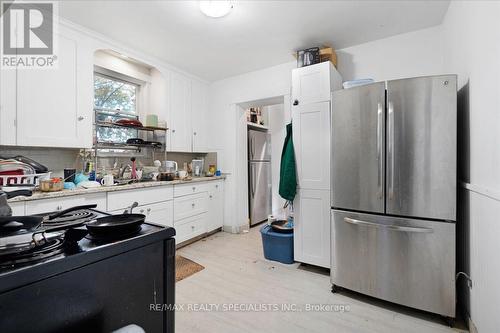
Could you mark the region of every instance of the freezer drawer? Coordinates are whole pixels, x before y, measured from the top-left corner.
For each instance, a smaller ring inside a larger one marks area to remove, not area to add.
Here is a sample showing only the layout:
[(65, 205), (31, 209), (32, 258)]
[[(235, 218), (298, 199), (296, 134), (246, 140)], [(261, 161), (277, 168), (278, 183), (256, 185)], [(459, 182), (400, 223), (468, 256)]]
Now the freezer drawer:
[(408, 219), (348, 212), (333, 210), (332, 217), (332, 261), (331, 280), (333, 284), (365, 294), (399, 304), (455, 318), (455, 223)]

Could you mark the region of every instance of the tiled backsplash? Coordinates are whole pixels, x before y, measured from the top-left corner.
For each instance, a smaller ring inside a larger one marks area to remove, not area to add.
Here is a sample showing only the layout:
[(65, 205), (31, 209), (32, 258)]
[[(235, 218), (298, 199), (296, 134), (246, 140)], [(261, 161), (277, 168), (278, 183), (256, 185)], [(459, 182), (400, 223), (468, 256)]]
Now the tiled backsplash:
[[(83, 167), (83, 163), (79, 155), (79, 149), (45, 148), (23, 147), (14, 147), (0, 146), (0, 157), (10, 157), (20, 155), (28, 157), (48, 167), (53, 172), (53, 176), (62, 176), (64, 168), (74, 168), (80, 171)], [(205, 159), (205, 172), (210, 164), (217, 164), (217, 153), (189, 153), (167, 152), (167, 160), (173, 160), (177, 162), (180, 170), (185, 162), (189, 163), (193, 159), (201, 157)], [(123, 164), (123, 165), (130, 164), (130, 157), (104, 157), (98, 159), (98, 167), (103, 166), (111, 167), (116, 161), (118, 165)], [(153, 165), (152, 157), (144, 157), (138, 156), (137, 159), (140, 165)], [(157, 154), (156, 158), (160, 160), (164, 159), (163, 154)]]

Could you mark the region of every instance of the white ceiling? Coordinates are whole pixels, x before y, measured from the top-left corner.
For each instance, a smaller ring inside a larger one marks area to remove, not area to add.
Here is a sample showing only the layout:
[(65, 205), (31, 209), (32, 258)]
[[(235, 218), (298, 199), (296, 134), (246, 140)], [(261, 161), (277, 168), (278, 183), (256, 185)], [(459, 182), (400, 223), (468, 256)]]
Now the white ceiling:
[(198, 10), (198, 1), (66, 1), (60, 2), (59, 12), (62, 16), (74, 22), (99, 32), (207, 80), (212, 81), (294, 60), (291, 51), (326, 43), (338, 49), (390, 36), (440, 24), (448, 8), (449, 1), (255, 1), (235, 1), (235, 8), (228, 16), (218, 19), (208, 18)]

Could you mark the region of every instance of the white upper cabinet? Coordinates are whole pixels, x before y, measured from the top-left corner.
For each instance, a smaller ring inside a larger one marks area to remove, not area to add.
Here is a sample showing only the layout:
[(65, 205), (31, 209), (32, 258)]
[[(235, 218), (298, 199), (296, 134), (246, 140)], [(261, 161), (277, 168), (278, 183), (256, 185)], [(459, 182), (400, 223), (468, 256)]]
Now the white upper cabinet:
[(207, 102), (207, 94), (208, 88), (206, 84), (189, 78), (177, 73), (170, 74), (169, 96), (170, 100), (169, 121), (168, 125), (170, 138), (167, 150), (178, 152), (204, 152), (208, 151), (207, 112), (208, 107)]
[(188, 152), (192, 150), (192, 146), (191, 139), (192, 135), (191, 118), (191, 83), (189, 79), (177, 73), (172, 73), (170, 80), (170, 123), (168, 126), (170, 129), (170, 138), (169, 151)]
[(198, 81), (192, 80), (192, 110), (191, 114), (192, 118), (192, 152), (204, 152), (208, 151), (208, 139), (207, 127), (208, 117), (207, 92), (208, 88), (206, 84)]
[(293, 127), (293, 138), (297, 171), (297, 181), (300, 188), (307, 189), (330, 190), (330, 101), (298, 105), (292, 109)]
[(292, 70), (292, 106), (296, 106), (305, 104), (325, 101), (329, 101), (331, 97), (331, 92), (342, 88), (342, 78), (331, 62), (323, 62), (321, 63)]
[(41, 69), (17, 69), (17, 139), (16, 144), (23, 146), (38, 146), (83, 148), (92, 147), (92, 105), (93, 87), (92, 78), (93, 70), (91, 52), (85, 49), (85, 42), (78, 40), (80, 36), (61, 27), (59, 34), (54, 37), (58, 39), (56, 52), (57, 58), (57, 64), (55, 68)]
[(16, 69), (2, 69), (0, 72), (0, 145), (16, 145)]

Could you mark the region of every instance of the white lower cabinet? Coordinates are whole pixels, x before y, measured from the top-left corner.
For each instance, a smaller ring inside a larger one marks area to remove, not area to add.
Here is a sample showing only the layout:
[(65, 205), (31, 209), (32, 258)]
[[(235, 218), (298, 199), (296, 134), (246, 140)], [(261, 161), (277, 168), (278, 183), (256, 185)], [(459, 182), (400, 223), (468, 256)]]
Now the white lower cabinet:
[(45, 199), (41, 200), (27, 201), (25, 211), (26, 215), (29, 215), (43, 213), (58, 211), (80, 205), (97, 204), (96, 209), (106, 211), (107, 207), (106, 193), (92, 193), (94, 194), (77, 195), (60, 198)]
[(208, 196), (209, 194), (208, 203), (207, 231), (210, 232), (219, 229), (223, 226), (224, 212), (224, 202), (223, 181), (216, 181), (209, 183), (209, 189)]
[(206, 231), (207, 213), (203, 213), (198, 215), (192, 216), (182, 220), (174, 221), (174, 227), (176, 230), (176, 243), (178, 244), (204, 234)]
[(176, 221), (192, 216), (207, 212), (207, 201), (208, 197), (207, 192), (197, 194), (184, 196), (178, 198), (174, 198), (174, 221)]
[(163, 202), (142, 206), (137, 208), (137, 212), (141, 213), (146, 215), (146, 222), (150, 222), (170, 227), (173, 227), (173, 201), (172, 200)]
[(330, 229), (330, 191), (326, 190), (312, 190), (300, 189), (294, 201), (294, 260), (300, 262), (330, 268), (330, 240), (331, 236)]

